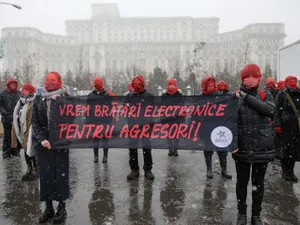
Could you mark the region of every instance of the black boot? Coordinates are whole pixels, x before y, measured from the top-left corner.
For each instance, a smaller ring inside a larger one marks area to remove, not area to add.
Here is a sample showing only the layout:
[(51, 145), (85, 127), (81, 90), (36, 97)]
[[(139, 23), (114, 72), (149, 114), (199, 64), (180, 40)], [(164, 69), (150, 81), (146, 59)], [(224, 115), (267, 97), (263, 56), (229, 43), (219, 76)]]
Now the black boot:
[(287, 181), (292, 181), (292, 179), (289, 172), (289, 165), (288, 161), (284, 160), (281, 160), (282, 174), (282, 178)]
[(2, 155), (4, 160), (5, 159), (12, 157), (11, 156), (10, 150), (5, 150)]
[(31, 172), (28, 177), (28, 181), (32, 181), (38, 178), (38, 174), (37, 169), (36, 167), (32, 167)]
[(263, 223), (260, 216), (252, 216), (251, 221), (251, 225), (263, 225)]
[(224, 178), (227, 179), (232, 179), (232, 175), (229, 175), (227, 172), (227, 156), (219, 156), (220, 164), (222, 171), (221, 173)]
[(30, 173), (31, 175), (32, 167), (31, 166), (27, 166), (27, 170), (23, 176), (22, 177), (22, 181), (28, 181), (29, 179)]
[(48, 222), (51, 218), (53, 218), (55, 212), (54, 211), (52, 201), (48, 201), (46, 202), (46, 206), (45, 210), (39, 218), (39, 223), (44, 223)]
[(206, 158), (207, 173), (207, 177), (208, 179), (212, 179), (213, 178), (212, 167), (212, 156)]
[(173, 154), (173, 150), (171, 149), (169, 149), (168, 156), (172, 156)]
[(247, 225), (247, 216), (246, 215), (242, 215), (238, 214), (237, 221), (236, 225)]
[(96, 148), (93, 149), (94, 153), (94, 163), (98, 163), (98, 151), (100, 151)]
[(58, 224), (63, 222), (64, 221), (65, 221), (67, 213), (66, 212), (65, 206), (65, 202), (60, 202), (58, 206), (57, 211), (55, 214), (53, 221), (53, 224)]
[(178, 152), (176, 148), (175, 150), (174, 148), (173, 155), (177, 157), (178, 156)]
[(289, 169), (290, 177), (293, 182), (298, 183), (298, 178), (294, 173), (294, 171), (295, 161), (291, 161), (289, 164)]
[(102, 163), (107, 163), (108, 155), (108, 148), (104, 148), (103, 150), (103, 154)]

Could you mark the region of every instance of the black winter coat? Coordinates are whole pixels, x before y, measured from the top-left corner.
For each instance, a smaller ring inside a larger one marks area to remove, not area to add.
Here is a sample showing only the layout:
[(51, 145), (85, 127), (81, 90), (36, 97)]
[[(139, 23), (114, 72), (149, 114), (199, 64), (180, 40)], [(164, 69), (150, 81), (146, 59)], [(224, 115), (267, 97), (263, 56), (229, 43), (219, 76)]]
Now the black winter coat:
[(247, 89), (243, 86), (241, 86), (240, 90), (247, 94), (245, 97), (239, 100), (238, 119), (238, 146), (239, 150), (237, 153), (233, 154), (233, 158), (238, 161), (242, 161), (248, 163), (262, 163), (269, 162), (275, 160), (276, 152), (274, 144), (274, 133), (271, 125), (270, 118), (272, 118), (275, 108), (272, 96), (270, 92), (265, 92), (266, 97), (265, 101), (262, 101), (258, 90), (251, 91)]
[(110, 94), (105, 90), (100, 91), (94, 90), (87, 95), (89, 96), (98, 96), (96, 95), (101, 96), (110, 96)]
[(0, 93), (0, 111), (2, 118), (2, 122), (5, 123), (9, 123), (11, 124), (13, 120), (13, 115), (14, 109), (17, 103), (20, 98), (20, 93), (19, 91), (15, 92), (9, 92), (6, 90), (5, 90)]
[(291, 97), (299, 113), (300, 113), (300, 89), (294, 90), (288, 87), (284, 91), (280, 91), (277, 96), (276, 101), (276, 112), (274, 120), (274, 127), (282, 127), (283, 131), (283, 135), (279, 137), (282, 141), (278, 149), (277, 153), (277, 157), (283, 159), (290, 159), (296, 161), (300, 161), (300, 133), (297, 119), (293, 110), (293, 109), (286, 96), (285, 93), (288, 93)]
[(267, 88), (265, 90), (270, 92), (272, 95), (275, 102), (275, 100), (279, 91), (278, 89), (270, 90)]
[(170, 94), (165, 90), (162, 95), (163, 96), (171, 96), (180, 97), (184, 95), (182, 93), (181, 90), (178, 90), (176, 93), (172, 95)]
[[(125, 97), (125, 101), (129, 103), (131, 105), (135, 105), (141, 102), (140, 98), (147, 98), (149, 97), (153, 98), (152, 100), (154, 101), (154, 95), (146, 90), (142, 91), (144, 92), (139, 93), (135, 92), (131, 92)], [(128, 124), (131, 126), (137, 123), (137, 120), (140, 120), (140, 118), (128, 118)], [(143, 124), (147, 123), (151, 123), (152, 119), (153, 118), (149, 118), (142, 121), (138, 121), (138, 124), (142, 125)], [(144, 115), (145, 106), (141, 111), (140, 115)], [(134, 97), (132, 96), (139, 97), (139, 98), (133, 98), (135, 99), (126, 98), (129, 97)]]
[[(165, 90), (162, 95), (162, 97), (168, 97), (166, 98), (174, 97), (178, 97), (175, 99), (180, 101), (176, 102), (172, 101), (169, 99), (170, 100), (165, 99), (162, 99), (162, 105), (184, 105), (183, 101), (180, 100), (183, 95), (181, 91), (182, 90), (178, 90), (175, 94), (172, 95), (170, 94)], [(181, 117), (175, 116), (176, 117), (161, 118), (161, 122), (165, 124), (166, 123), (170, 124), (170, 125), (174, 123), (181, 123), (185, 122), (185, 117)], [(163, 101), (165, 100), (165, 104)]]

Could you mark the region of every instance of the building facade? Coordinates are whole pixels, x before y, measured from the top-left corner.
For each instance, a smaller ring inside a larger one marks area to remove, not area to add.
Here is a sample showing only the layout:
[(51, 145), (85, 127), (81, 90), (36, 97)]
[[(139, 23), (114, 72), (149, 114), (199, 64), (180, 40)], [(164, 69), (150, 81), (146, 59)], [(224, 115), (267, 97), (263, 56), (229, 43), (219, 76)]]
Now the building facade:
[[(108, 69), (122, 72), (128, 68), (134, 66), (146, 72), (152, 71), (154, 67), (159, 66), (171, 74), (178, 68), (182, 73), (194, 60), (201, 61), (201, 70), (211, 73), (227, 65), (233, 70), (237, 70), (243, 61), (258, 63), (263, 69), (268, 62), (272, 69), (276, 71), (278, 49), (284, 45), (284, 25), (279, 23), (257, 24), (252, 24), (240, 30), (224, 33), (219, 33), (219, 18), (170, 17), (156, 18), (149, 17), (141, 18), (125, 18), (120, 16), (117, 4), (93, 4), (92, 9), (92, 16), (90, 20), (69, 20), (65, 21), (67, 36), (44, 33), (35, 28), (23, 27), (6, 28), (2, 29), (2, 38), (4, 42), (4, 70), (8, 69), (12, 71), (17, 69), (21, 70), (23, 61), (29, 54), (34, 54), (37, 61), (37, 70), (41, 72), (55, 70), (63, 74), (70, 70), (75, 73), (82, 61), (83, 69), (103, 76)], [(198, 51), (196, 55), (194, 50), (196, 43), (205, 43), (203, 50)]]

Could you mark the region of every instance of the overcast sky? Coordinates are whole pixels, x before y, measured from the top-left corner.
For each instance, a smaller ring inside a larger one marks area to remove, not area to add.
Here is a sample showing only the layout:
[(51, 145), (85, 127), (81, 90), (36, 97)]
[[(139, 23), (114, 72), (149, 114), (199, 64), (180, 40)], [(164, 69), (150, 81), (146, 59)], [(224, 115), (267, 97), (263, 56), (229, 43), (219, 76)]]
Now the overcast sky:
[(251, 23), (277, 22), (284, 23), (287, 36), (285, 40), (286, 45), (300, 39), (300, 0), (114, 0), (110, 1), (90, 0), (0, 0), (0, 2), (9, 2), (18, 4), (22, 6), (23, 10), (18, 10), (10, 6), (0, 5), (0, 28), (7, 27), (22, 26), (35, 27), (46, 33), (65, 34), (65, 28), (64, 21), (67, 19), (88, 19), (91, 15), (91, 3), (101, 3), (114, 2), (118, 4), (119, 10), (122, 17), (145, 17), (180, 16), (203, 17), (220, 17), (220, 32), (230, 31), (242, 28)]

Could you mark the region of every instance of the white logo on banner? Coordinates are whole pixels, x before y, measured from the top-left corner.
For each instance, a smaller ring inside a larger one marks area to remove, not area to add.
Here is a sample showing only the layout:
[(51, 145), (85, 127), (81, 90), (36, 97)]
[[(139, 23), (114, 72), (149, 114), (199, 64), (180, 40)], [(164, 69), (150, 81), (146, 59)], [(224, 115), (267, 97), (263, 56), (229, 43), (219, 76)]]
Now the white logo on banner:
[(229, 146), (232, 142), (233, 138), (233, 134), (232, 134), (231, 130), (226, 127), (222, 126), (219, 126), (214, 129), (211, 134), (211, 140), (214, 145), (220, 148), (224, 148)]

